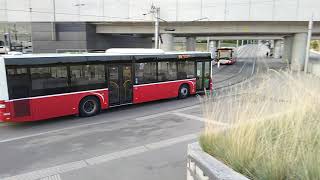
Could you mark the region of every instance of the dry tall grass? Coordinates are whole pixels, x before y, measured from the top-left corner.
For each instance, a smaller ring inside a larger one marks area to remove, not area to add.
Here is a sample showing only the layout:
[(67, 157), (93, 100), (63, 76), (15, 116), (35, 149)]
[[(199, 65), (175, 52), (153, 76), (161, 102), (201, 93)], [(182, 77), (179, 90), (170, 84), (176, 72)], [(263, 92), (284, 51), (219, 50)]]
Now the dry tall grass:
[[(245, 85), (240, 85), (223, 93), (227, 98), (218, 99), (219, 96), (207, 95), (201, 99), (203, 108), (203, 112), (206, 119), (204, 134), (200, 137), (200, 143), (204, 151), (223, 161), (235, 170), (243, 174), (252, 179), (274, 180), (295, 179), (320, 179), (320, 80), (312, 76), (300, 74), (293, 74), (289, 72), (282, 72), (270, 71), (259, 83), (255, 84), (252, 82)], [(227, 125), (221, 126), (222, 123)]]

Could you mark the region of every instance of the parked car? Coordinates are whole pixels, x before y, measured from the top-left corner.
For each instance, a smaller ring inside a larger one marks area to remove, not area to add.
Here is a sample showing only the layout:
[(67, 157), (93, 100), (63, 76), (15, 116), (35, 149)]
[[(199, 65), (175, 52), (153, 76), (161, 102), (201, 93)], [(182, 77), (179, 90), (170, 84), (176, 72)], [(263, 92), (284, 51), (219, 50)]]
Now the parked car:
[(10, 49), (8, 47), (4, 46), (0, 46), (0, 54), (8, 54), (6, 53), (10, 51)]

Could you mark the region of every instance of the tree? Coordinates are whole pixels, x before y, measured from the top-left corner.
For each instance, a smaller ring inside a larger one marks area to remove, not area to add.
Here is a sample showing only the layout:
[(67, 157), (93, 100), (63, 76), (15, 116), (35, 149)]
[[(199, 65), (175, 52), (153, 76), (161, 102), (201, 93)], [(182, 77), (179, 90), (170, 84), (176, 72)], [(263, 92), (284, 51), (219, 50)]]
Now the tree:
[(319, 40), (315, 40), (311, 42), (311, 49), (318, 51), (320, 51), (320, 41)]

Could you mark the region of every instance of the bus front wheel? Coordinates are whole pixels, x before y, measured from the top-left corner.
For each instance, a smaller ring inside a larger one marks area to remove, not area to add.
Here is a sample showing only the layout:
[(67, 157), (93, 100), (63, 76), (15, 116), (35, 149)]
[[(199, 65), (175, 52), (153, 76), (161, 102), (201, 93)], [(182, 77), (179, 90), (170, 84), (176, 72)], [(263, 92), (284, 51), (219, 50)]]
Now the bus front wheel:
[(189, 95), (189, 86), (187, 84), (183, 84), (179, 89), (179, 98), (182, 99), (187, 98)]
[(101, 108), (100, 105), (99, 99), (95, 97), (91, 96), (88, 96), (81, 100), (79, 107), (79, 110), (80, 116), (84, 117), (88, 117), (93, 116), (99, 113)]

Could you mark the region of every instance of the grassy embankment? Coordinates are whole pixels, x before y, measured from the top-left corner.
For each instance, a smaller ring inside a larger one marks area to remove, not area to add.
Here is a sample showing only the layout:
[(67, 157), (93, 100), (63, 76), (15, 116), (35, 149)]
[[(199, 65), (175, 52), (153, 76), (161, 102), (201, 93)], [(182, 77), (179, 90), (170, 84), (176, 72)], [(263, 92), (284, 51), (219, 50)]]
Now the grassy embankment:
[[(294, 179), (320, 179), (320, 80), (312, 76), (292, 74), (287, 72), (276, 72), (272, 71), (257, 85), (251, 84), (251, 88), (247, 89), (242, 86), (237, 87), (227, 93), (231, 97), (224, 100), (219, 100), (209, 95), (201, 99), (203, 108), (204, 115), (206, 119), (205, 129), (200, 139), (200, 144), (205, 151), (251, 179), (275, 180)], [(219, 125), (216, 121), (229, 124), (224, 126)], [(240, 96), (231, 96), (239, 93), (243, 94)]]

